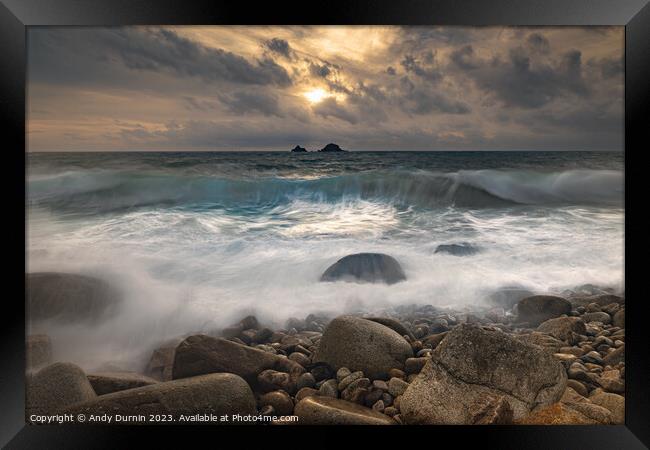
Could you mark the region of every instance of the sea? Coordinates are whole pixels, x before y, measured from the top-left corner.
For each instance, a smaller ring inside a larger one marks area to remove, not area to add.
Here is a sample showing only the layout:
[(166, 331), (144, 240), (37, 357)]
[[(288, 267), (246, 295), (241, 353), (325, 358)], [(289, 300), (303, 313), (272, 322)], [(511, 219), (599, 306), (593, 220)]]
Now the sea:
[[(29, 332), (48, 332), (56, 343), (54, 359), (72, 361), (89, 370), (109, 361), (136, 368), (156, 344), (184, 333), (214, 330), (251, 313), (271, 325), (282, 326), (289, 317), (303, 318), (310, 313), (337, 314), (388, 309), (410, 304), (471, 309), (483, 305), (491, 292), (503, 286), (519, 286), (538, 292), (559, 292), (587, 283), (624, 290), (624, 154), (620, 152), (528, 152), (524, 151), (291, 153), (284, 152), (123, 152), (27, 153), (26, 158), (26, 270), (81, 273), (106, 279), (125, 293), (119, 314), (99, 324), (32, 325)], [(376, 251), (394, 256), (402, 266), (408, 280), (392, 285), (318, 281), (327, 267), (348, 254)], [(435, 251), (443, 244), (460, 244), (474, 249), (475, 253), (461, 256)]]

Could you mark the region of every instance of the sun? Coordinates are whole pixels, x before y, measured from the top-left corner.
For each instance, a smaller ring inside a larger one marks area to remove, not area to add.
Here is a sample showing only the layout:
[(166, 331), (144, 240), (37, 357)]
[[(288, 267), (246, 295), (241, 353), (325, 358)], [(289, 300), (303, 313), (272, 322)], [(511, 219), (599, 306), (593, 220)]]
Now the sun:
[(318, 103), (325, 99), (325, 98), (330, 96), (326, 91), (320, 88), (316, 88), (306, 92), (303, 94), (311, 104), (312, 102), (313, 104)]

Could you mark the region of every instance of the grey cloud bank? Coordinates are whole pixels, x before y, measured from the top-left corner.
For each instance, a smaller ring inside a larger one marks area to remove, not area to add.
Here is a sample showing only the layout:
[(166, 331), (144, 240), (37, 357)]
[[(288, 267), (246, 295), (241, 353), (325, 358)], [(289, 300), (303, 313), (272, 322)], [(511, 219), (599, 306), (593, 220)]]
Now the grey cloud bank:
[(41, 28), (28, 30), (28, 147), (30, 151), (67, 150), (286, 150), (296, 144), (316, 146), (332, 140), (355, 150), (623, 150), (623, 28), (588, 28), (322, 27), (139, 27), (117, 28)]

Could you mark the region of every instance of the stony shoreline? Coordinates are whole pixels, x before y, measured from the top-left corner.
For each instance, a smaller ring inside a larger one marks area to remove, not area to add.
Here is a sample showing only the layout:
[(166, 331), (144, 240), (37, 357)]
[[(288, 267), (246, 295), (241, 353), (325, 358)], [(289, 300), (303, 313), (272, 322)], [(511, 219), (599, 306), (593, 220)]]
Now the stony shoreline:
[(303, 319), (290, 319), (283, 329), (270, 329), (251, 315), (230, 327), (207, 333), (182, 336), (153, 350), (149, 362), (143, 361), (143, 373), (123, 372), (87, 373), (72, 363), (51, 363), (51, 345), (47, 336), (37, 335), (27, 337), (29, 375), (27, 382), (27, 420), (32, 414), (82, 413), (86, 414), (161, 415), (239, 414), (260, 417), (297, 415), (297, 422), (274, 420), (258, 422), (279, 424), (624, 424), (625, 384), (625, 298), (593, 285), (556, 295), (532, 295), (510, 288), (493, 298), (493, 306), (468, 311), (438, 308), (430, 305), (414, 306), (334, 317), (311, 314)]

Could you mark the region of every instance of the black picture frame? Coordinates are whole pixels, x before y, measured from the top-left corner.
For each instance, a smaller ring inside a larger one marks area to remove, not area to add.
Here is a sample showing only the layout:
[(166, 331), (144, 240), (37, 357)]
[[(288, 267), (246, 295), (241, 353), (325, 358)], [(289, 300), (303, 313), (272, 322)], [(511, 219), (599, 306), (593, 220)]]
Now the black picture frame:
[[(643, 181), (644, 167), (639, 156), (647, 146), (648, 113), (650, 102), (650, 7), (647, 0), (392, 0), (342, 0), (314, 3), (288, 1), (257, 3), (196, 0), (179, 2), (163, 0), (0, 0), (0, 122), (2, 126), (3, 168), (2, 183), (5, 205), (5, 240), (11, 244), (4, 271), (5, 291), (1, 328), (0, 401), (0, 444), (9, 448), (103, 448), (134, 447), (132, 438), (144, 436), (150, 445), (154, 439), (170, 443), (184, 435), (185, 427), (56, 425), (26, 425), (24, 420), (25, 328), (24, 305), (17, 300), (24, 285), (19, 261), (25, 261), (24, 239), (26, 235), (21, 217), (25, 211), (25, 154), (26, 28), (36, 26), (98, 26), (137, 25), (302, 24), (534, 26), (625, 25), (625, 176), (626, 296), (633, 299), (627, 304), (626, 377), (626, 424), (619, 426), (586, 426), (420, 427), (394, 427), (402, 430), (373, 429), (371, 435), (381, 438), (399, 433), (401, 439), (413, 438), (411, 445), (442, 445), (445, 440), (454, 443), (470, 438), (489, 448), (560, 448), (621, 449), (646, 448), (650, 443), (650, 380), (648, 342), (644, 328), (642, 280), (632, 272), (632, 259), (643, 251), (639, 244), (630, 245), (630, 240), (643, 239), (643, 234), (634, 228), (632, 214), (641, 215), (640, 206), (632, 211), (632, 193), (639, 192), (631, 184)], [(191, 427), (191, 437), (214, 439), (224, 431), (220, 427)], [(296, 427), (264, 427), (265, 432), (285, 435), (276, 439), (294, 439)], [(311, 431), (320, 443), (340, 439), (340, 427), (333, 432)], [(238, 433), (250, 448), (250, 434), (239, 428)], [(264, 435), (257, 426), (256, 435)], [(284, 445), (297, 445), (287, 440)]]

